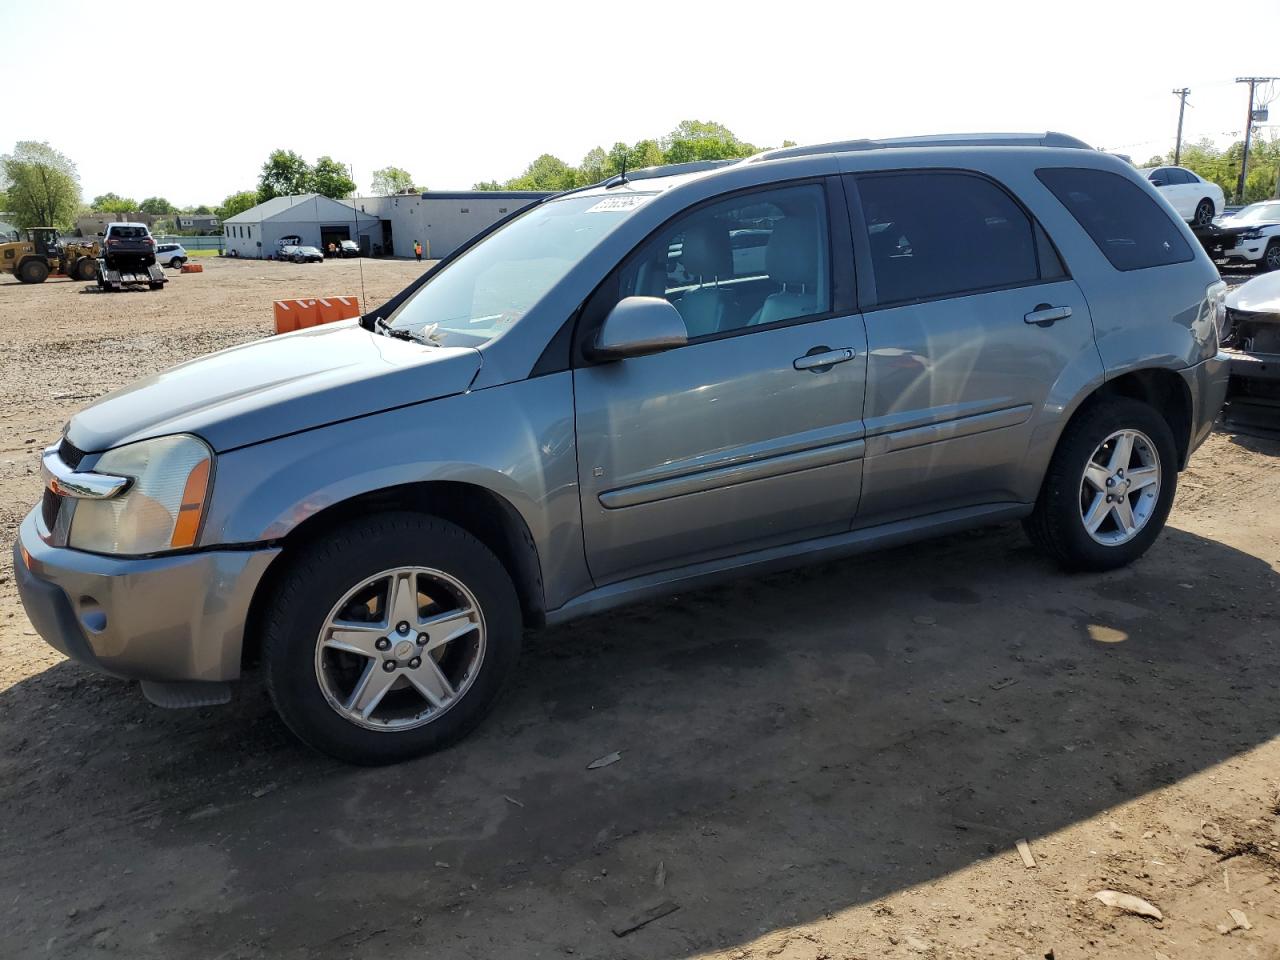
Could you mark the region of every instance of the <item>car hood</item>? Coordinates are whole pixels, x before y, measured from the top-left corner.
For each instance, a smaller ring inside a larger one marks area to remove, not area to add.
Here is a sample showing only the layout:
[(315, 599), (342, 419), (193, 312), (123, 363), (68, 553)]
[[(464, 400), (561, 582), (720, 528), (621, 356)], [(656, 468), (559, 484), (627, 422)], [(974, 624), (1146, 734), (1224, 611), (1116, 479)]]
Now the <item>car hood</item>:
[(1280, 313), (1280, 273), (1269, 273), (1252, 279), (1228, 292), (1225, 302), (1229, 309), (1252, 313)]
[(464, 347), (435, 347), (376, 334), (349, 320), (261, 340), (192, 360), (108, 394), (71, 418), (66, 439), (82, 451), (95, 452), (138, 440), (175, 433), (192, 433), (202, 437), (218, 452), (335, 422), (466, 391), (474, 379), (483, 359), (478, 351)]

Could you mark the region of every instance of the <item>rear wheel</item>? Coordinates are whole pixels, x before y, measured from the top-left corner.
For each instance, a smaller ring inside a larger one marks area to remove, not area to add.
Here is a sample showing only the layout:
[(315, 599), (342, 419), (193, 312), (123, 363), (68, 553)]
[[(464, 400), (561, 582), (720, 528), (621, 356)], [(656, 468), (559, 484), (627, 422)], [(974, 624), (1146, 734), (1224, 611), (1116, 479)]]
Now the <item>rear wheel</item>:
[(518, 660), (522, 626), (516, 592), (503, 566), (483, 544), (457, 526), (434, 517), (410, 513), (387, 513), (348, 523), (303, 551), (280, 580), (265, 621), (264, 662), (267, 685), (279, 714), (292, 731), (312, 747), (346, 762), (369, 765), (392, 763), (445, 747), (468, 733), (491, 708)]
[(1198, 226), (1202, 226), (1211, 222), (1214, 216), (1215, 210), (1213, 202), (1209, 198), (1205, 198), (1200, 201), (1195, 210), (1193, 223)]
[(1162, 416), (1149, 405), (1123, 396), (1099, 399), (1075, 417), (1064, 432), (1052, 459), (1033, 512), (1023, 524), (1033, 542), (1068, 569), (1102, 571), (1124, 566), (1144, 554), (1164, 527), (1176, 490), (1177, 472), (1176, 450), (1171, 430)]
[(90, 281), (95, 279), (97, 274), (97, 265), (95, 260), (89, 257), (82, 257), (76, 261), (74, 269), (74, 275), (77, 280), (86, 281)]
[(169, 262), (169, 266), (173, 269), (180, 269), (185, 262), (183, 258), (175, 256)]
[(45, 281), (49, 274), (48, 264), (43, 261), (29, 258), (20, 265), (18, 273), (19, 279), (25, 283), (40, 283)]

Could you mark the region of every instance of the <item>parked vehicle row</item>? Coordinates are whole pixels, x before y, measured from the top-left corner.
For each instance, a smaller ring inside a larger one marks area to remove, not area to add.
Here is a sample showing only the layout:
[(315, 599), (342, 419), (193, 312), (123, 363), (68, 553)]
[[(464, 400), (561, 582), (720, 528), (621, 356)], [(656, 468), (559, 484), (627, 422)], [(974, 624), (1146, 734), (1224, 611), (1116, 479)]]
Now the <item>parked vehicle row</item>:
[(1060, 134), (941, 137), (784, 148), (746, 159), (643, 170), (536, 202), (357, 322), (312, 328), (225, 350), (117, 390), (77, 414), (43, 457), (46, 493), (22, 524), (13, 567), (24, 605), (39, 634), (69, 657), (141, 682), (148, 698), (167, 707), (225, 702), (242, 670), (259, 663), (279, 715), (309, 745), (353, 763), (386, 763), (440, 748), (466, 735), (487, 713), (514, 669), (524, 630), (692, 587), (1019, 518), (1033, 542), (1068, 570), (1110, 571), (1140, 558), (1163, 529), (1181, 472), (1217, 417), (1228, 379), (1219, 351), (1226, 284), (1154, 184), (1128, 164)]

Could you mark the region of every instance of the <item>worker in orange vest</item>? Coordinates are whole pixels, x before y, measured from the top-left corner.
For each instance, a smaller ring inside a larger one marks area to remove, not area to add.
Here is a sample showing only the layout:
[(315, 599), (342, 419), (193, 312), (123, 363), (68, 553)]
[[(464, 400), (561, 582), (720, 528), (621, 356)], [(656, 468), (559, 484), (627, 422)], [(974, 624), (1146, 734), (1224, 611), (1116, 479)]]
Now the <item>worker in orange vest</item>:
[(415, 240), (414, 247), (414, 252), (418, 262), (422, 261), (423, 248), (420, 241)]

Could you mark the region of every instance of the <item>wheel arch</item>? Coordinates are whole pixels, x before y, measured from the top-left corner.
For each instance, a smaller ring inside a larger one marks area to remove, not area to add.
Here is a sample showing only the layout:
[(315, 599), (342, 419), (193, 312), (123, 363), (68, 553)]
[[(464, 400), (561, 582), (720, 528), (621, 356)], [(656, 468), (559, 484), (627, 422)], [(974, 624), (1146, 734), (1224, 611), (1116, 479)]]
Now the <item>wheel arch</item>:
[(1174, 370), (1163, 368), (1144, 368), (1130, 371), (1107, 380), (1081, 399), (1065, 424), (1064, 428), (1087, 408), (1110, 397), (1120, 396), (1138, 400), (1152, 407), (1168, 424), (1173, 435), (1177, 454), (1179, 471), (1186, 467), (1190, 452), (1193, 417), (1193, 401), (1190, 389), (1182, 376)]
[(257, 661), (261, 651), (263, 621), (276, 586), (294, 555), (344, 522), (378, 513), (406, 510), (431, 515), (458, 525), (481, 541), (495, 554), (510, 576), (515, 587), (526, 626), (539, 626), (545, 622), (545, 603), (540, 559), (534, 539), (522, 515), (507, 499), (492, 490), (473, 483), (453, 481), (428, 481), (404, 484), (361, 493), (335, 503), (306, 518), (286, 534), (279, 543), (282, 549), (258, 583), (247, 615), (241, 654), (242, 668)]

